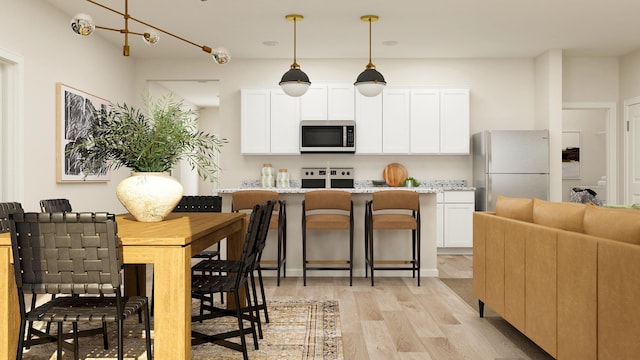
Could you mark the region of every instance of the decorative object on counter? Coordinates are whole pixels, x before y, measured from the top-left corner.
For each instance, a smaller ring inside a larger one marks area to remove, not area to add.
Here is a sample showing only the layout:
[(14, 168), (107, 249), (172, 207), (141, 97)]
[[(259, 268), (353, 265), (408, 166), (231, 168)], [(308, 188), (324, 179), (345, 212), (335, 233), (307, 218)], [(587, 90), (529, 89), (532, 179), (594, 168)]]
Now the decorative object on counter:
[(276, 187), (281, 188), (286, 188), (290, 187), (290, 179), (289, 174), (287, 169), (281, 168), (279, 171), (277, 175), (276, 182)]
[[(213, 134), (206, 133), (198, 130), (196, 113), (192, 110), (183, 107), (183, 103), (168, 95), (155, 102), (148, 96), (144, 96), (144, 111), (124, 104), (110, 104), (108, 111), (104, 109), (96, 112), (96, 120), (78, 135), (67, 151), (68, 155), (81, 159), (81, 171), (85, 174), (101, 174), (124, 166), (133, 170), (132, 179), (122, 182), (132, 182), (145, 187), (138, 190), (127, 190), (119, 185), (116, 193), (123, 206), (139, 221), (148, 222), (160, 221), (171, 212), (182, 197), (182, 191), (173, 190), (176, 185), (182, 186), (168, 175), (175, 164), (182, 159), (186, 160), (202, 179), (214, 182), (220, 169), (216, 161), (221, 147), (227, 141)], [(168, 183), (169, 188), (165, 190), (155, 186), (156, 182)], [(163, 194), (174, 193), (174, 200), (162, 199)], [(120, 196), (131, 195), (135, 199), (125, 199)], [(157, 189), (157, 193), (152, 193), (152, 189)], [(153, 199), (159, 199), (154, 205)], [(152, 178), (154, 175), (162, 179)]]
[(288, 95), (294, 97), (298, 97), (304, 95), (308, 89), (311, 83), (307, 75), (301, 70), (299, 65), (296, 60), (296, 49), (297, 21), (305, 19), (302, 15), (290, 14), (285, 17), (288, 21), (293, 21), (294, 25), (294, 51), (293, 62), (289, 70), (283, 75), (279, 84), (284, 92)]
[(260, 180), (261, 187), (266, 188), (272, 188), (275, 186), (275, 182), (274, 169), (270, 163), (265, 163), (262, 168), (261, 171), (261, 182)]
[(366, 66), (366, 68), (358, 77), (354, 84), (361, 94), (368, 97), (373, 97), (379, 95), (383, 90), (386, 82), (382, 74), (376, 70), (376, 68), (371, 59), (371, 23), (378, 20), (380, 18), (375, 15), (365, 15), (360, 18), (361, 20), (369, 23), (369, 62)]
[[(130, 56), (129, 35), (137, 35), (142, 36), (142, 40), (149, 45), (155, 45), (159, 40), (159, 36), (158, 31), (199, 48), (203, 51), (212, 55), (213, 59), (219, 64), (226, 64), (230, 59), (230, 54), (228, 50), (221, 47), (213, 49), (204, 45), (199, 45), (191, 41), (131, 16), (128, 11), (128, 0), (124, 0), (125, 8), (124, 13), (116, 10), (92, 0), (87, 1), (102, 8), (122, 16), (124, 20), (124, 29), (118, 29), (100, 26), (95, 25), (92, 18), (88, 15), (82, 13), (75, 15), (71, 22), (71, 28), (74, 33), (80, 36), (88, 36), (92, 34), (96, 28), (104, 30), (108, 30), (122, 33), (124, 35), (123, 56)], [(129, 20), (149, 27), (141, 33), (130, 30), (129, 25)]]
[(405, 167), (401, 164), (397, 163), (391, 163), (386, 166), (383, 171), (383, 178), (388, 185), (392, 187), (396, 187), (401, 186), (407, 177), (407, 171)]
[(408, 187), (418, 187), (419, 185), (419, 183), (415, 178), (411, 177), (407, 177), (403, 182), (401, 186)]

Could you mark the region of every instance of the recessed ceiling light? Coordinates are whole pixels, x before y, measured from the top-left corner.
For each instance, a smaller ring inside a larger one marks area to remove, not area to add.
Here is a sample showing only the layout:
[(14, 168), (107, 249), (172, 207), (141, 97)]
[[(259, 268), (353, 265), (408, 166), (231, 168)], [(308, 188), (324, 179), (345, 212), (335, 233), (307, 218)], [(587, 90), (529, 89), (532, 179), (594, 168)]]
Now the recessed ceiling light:
[(271, 46), (271, 47), (279, 45), (277, 41), (263, 41), (263, 45), (267, 46)]
[(384, 41), (381, 43), (385, 46), (396, 46), (398, 43), (398, 41), (392, 40), (386, 40), (388, 41)]

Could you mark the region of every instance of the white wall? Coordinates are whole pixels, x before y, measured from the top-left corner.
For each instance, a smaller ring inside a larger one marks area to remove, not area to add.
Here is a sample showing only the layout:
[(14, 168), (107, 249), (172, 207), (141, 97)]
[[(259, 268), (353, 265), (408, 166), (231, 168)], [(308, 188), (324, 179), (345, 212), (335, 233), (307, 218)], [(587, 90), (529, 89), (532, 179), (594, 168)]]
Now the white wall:
[(90, 38), (80, 38), (72, 33), (69, 27), (70, 18), (44, 2), (35, 0), (3, 1), (0, 13), (0, 47), (23, 56), (24, 60), (24, 193), (19, 200), (6, 199), (9, 201), (21, 201), (26, 211), (39, 211), (38, 201), (44, 198), (65, 197), (70, 199), (75, 210), (84, 211), (90, 210), (120, 212), (124, 211), (115, 196), (115, 186), (128, 172), (113, 173), (111, 182), (92, 184), (56, 184), (56, 141), (55, 137), (56, 115), (56, 82), (61, 82), (100, 97), (115, 101), (129, 101), (136, 96), (133, 90), (134, 63), (132, 59), (122, 57), (120, 51), (97, 36)]

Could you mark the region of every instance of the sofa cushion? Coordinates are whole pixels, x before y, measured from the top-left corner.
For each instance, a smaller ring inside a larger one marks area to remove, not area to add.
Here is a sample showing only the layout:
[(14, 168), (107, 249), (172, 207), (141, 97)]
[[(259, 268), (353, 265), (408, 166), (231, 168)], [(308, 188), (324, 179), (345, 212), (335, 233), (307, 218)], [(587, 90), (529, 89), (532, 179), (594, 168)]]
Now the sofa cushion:
[(496, 206), (496, 215), (499, 216), (529, 222), (533, 222), (533, 198), (514, 198), (498, 195)]
[(640, 244), (640, 211), (632, 209), (621, 209), (607, 208), (591, 205), (586, 206), (584, 218), (584, 233), (599, 237), (636, 244)]
[(583, 227), (585, 209), (586, 205), (581, 203), (551, 202), (535, 198), (533, 200), (533, 222), (540, 225), (547, 226), (568, 231), (584, 232), (584, 225)]

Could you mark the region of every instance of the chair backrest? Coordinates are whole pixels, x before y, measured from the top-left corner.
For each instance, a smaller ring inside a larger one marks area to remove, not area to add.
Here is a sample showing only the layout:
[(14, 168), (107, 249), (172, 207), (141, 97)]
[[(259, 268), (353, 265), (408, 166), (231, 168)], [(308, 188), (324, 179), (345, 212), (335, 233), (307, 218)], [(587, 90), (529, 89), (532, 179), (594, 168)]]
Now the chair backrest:
[(58, 212), (72, 212), (72, 208), (70, 203), (68, 199), (45, 199), (40, 201), (41, 211), (49, 213)]
[(420, 207), (419, 200), (419, 193), (407, 190), (390, 190), (386, 191), (373, 192), (372, 196), (372, 208), (374, 211), (379, 210), (409, 210), (418, 212)]
[(338, 210), (350, 212), (352, 209), (351, 193), (339, 190), (316, 190), (314, 191), (306, 192), (304, 196), (304, 207), (305, 211), (324, 210)]
[(10, 214), (19, 213), (24, 213), (21, 203), (15, 202), (5, 202), (0, 204), (0, 233), (6, 233), (10, 231), (9, 216)]
[(249, 218), (246, 235), (241, 256), (239, 260), (240, 267), (238, 271), (236, 280), (238, 287), (242, 281), (246, 281), (246, 278), (249, 272), (253, 270), (259, 258), (259, 247), (262, 236), (266, 236), (273, 206), (273, 202), (267, 201), (268, 202), (257, 204), (254, 206)]
[(104, 294), (117, 293), (121, 284), (120, 270), (121, 266), (118, 249), (117, 227), (114, 214), (106, 213), (18, 213), (10, 215), (11, 237), (16, 282), (21, 292), (29, 292), (39, 294)]
[(180, 201), (176, 206), (172, 212), (221, 212), (222, 208), (222, 196), (183, 196)]
[(254, 205), (262, 203), (271, 200), (275, 201), (274, 207), (274, 211), (279, 211), (279, 200), (278, 202), (279, 195), (276, 191), (262, 190), (243, 190), (241, 191), (237, 191), (232, 193), (232, 211), (236, 212), (244, 210), (249, 210), (253, 209)]
[(257, 242), (256, 247), (257, 256), (254, 262), (254, 268), (258, 266), (261, 259), (262, 253), (266, 245), (266, 243), (269, 227), (273, 213), (275, 204), (278, 202), (272, 200), (268, 200), (264, 203), (265, 207), (265, 212), (261, 220), (261, 224), (260, 231)]

